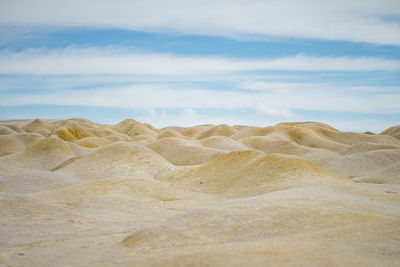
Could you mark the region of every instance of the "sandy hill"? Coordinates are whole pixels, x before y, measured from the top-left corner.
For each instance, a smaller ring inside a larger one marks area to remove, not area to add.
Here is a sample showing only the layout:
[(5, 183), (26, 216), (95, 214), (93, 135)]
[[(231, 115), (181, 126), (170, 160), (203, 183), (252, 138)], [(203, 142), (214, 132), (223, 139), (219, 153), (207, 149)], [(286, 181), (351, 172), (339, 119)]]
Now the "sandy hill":
[(119, 142), (101, 147), (89, 154), (84, 156), (72, 159), (62, 163), (54, 169), (58, 172), (69, 173), (82, 178), (90, 179), (112, 177), (122, 177), (126, 176), (133, 177), (137, 176), (141, 178), (152, 177), (164, 174), (175, 167), (156, 153), (143, 146), (130, 143), (123, 143)]
[(157, 139), (173, 137), (178, 138), (183, 138), (185, 137), (181, 135), (178, 131), (171, 129), (166, 129), (162, 131), (161, 132), (161, 133), (157, 135)]
[(297, 157), (280, 154), (266, 154), (250, 151), (244, 151), (240, 152), (232, 152), (226, 155), (222, 156), (196, 167), (188, 168), (172, 173), (166, 180), (194, 191), (198, 191), (213, 194), (221, 194), (230, 197), (243, 197), (263, 194), (274, 191), (296, 187), (301, 187), (310, 185), (338, 183), (341, 179), (309, 161)]
[(151, 143), (146, 146), (159, 154), (172, 163), (179, 166), (186, 165), (194, 165), (203, 163), (208, 161), (222, 154), (227, 153), (226, 151), (210, 148), (203, 146), (195, 141), (191, 140), (175, 138), (164, 138)]
[(241, 143), (234, 140), (228, 137), (224, 136), (210, 136), (199, 141), (200, 144), (207, 147), (217, 149), (223, 150), (234, 151), (249, 150), (249, 148)]
[(263, 266), (400, 266), (400, 153), (399, 126), (392, 127), (379, 134), (344, 132), (320, 122), (281, 123), (274, 126), (259, 127), (240, 125), (201, 125), (189, 127), (173, 126), (157, 129), (148, 124), (128, 119), (114, 125), (99, 124), (82, 118), (64, 120), (52, 120), (40, 119), (0, 121), (0, 266)]
[(134, 120), (130, 119), (127, 119), (111, 127), (117, 132), (125, 134), (131, 137), (144, 135), (147, 136), (153, 136), (157, 134), (158, 130), (147, 124), (143, 124)]
[(75, 155), (69, 146), (62, 140), (53, 136), (48, 138), (42, 138), (34, 142), (27, 144), (23, 150), (19, 152), (14, 153), (4, 156), (0, 158), (0, 164), (5, 165), (17, 166), (21, 168), (42, 169), (46, 170), (50, 170), (56, 166), (61, 162)]
[(181, 135), (190, 137), (194, 137), (201, 134), (203, 132), (209, 129), (215, 127), (212, 125), (198, 125), (200, 126), (195, 126), (181, 129), (179, 132)]
[(382, 132), (380, 135), (388, 135), (400, 140), (400, 126), (393, 126), (395, 127), (391, 127)]
[(231, 136), (235, 133), (237, 132), (234, 128), (224, 124), (216, 126), (215, 126), (208, 129), (202, 132), (196, 136), (197, 139), (201, 139), (206, 138), (212, 136)]

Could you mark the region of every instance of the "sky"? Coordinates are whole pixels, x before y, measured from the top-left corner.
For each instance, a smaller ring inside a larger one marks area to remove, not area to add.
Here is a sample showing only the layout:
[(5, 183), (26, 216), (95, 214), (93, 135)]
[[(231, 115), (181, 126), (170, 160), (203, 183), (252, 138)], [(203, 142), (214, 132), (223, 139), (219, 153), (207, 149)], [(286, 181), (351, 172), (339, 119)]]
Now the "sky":
[(45, 119), (64, 119), (82, 117), (99, 123), (114, 124), (127, 118), (132, 118), (159, 128), (173, 125), (188, 126), (202, 124), (216, 124), (269, 126), (288, 121), (321, 121), (343, 131), (371, 131), (377, 133), (400, 123), (400, 0), (329, 1), (317, 0), (191, 0), (116, 0), (112, 1), (94, 0), (77, 1), (39, 0), (0, 0), (0, 120), (40, 118)]

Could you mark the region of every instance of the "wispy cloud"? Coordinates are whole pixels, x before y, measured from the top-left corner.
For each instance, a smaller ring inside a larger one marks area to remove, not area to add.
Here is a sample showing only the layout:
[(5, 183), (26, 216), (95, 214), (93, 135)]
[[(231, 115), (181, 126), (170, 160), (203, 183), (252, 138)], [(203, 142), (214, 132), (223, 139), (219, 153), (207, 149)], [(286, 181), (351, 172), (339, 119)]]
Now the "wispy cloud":
[(384, 18), (400, 15), (400, 2), (396, 0), (388, 0), (348, 1), (343, 0), (331, 1), (306, 0), (302, 1), (292, 0), (268, 1), (249, 0), (244, 2), (239, 0), (199, 1), (174, 0), (168, 1), (153, 0), (141, 1), (128, 1), (122, 0), (110, 1), (92, 0), (80, 1), (74, 0), (66, 1), (44, 0), (38, 1), (16, 0), (3, 0), (0, 9), (0, 24), (11, 25), (33, 25), (40, 26), (124, 28), (138, 30), (161, 31), (170, 31), (194, 34), (220, 35), (236, 38), (260, 38), (272, 36), (324, 39), (329, 40), (341, 40), (382, 44), (400, 45), (400, 26), (398, 21), (389, 20)]
[(265, 105), (259, 104), (255, 106), (256, 111), (262, 114), (263, 114), (276, 117), (285, 118), (292, 118), (292, 119), (296, 118), (296, 114), (292, 112), (288, 109), (282, 108), (275, 108)]
[(131, 52), (118, 49), (92, 47), (94, 48), (71, 48), (50, 50), (30, 49), (18, 52), (1, 51), (0, 56), (0, 74), (26, 74), (49, 75), (94, 75), (99, 74), (142, 75), (172, 75), (177, 76), (192, 75), (197, 76), (205, 74), (240, 72), (281, 70), (290, 71), (366, 71), (389, 70), (400, 70), (400, 60), (371, 57), (314, 57), (303, 55), (290, 56), (271, 59), (249, 59), (245, 60), (225, 57), (195, 56), (185, 56), (169, 54), (144, 54)]
[(292, 111), (297, 109), (318, 111), (318, 110), (377, 113), (400, 112), (400, 108), (398, 104), (400, 100), (400, 91), (395, 92), (368, 94), (361, 94), (350, 90), (346, 90), (342, 87), (331, 87), (329, 91), (310, 86), (310, 90), (299, 90), (288, 83), (286, 90), (266, 91), (260, 91), (256, 93), (249, 93), (235, 90), (227, 91), (217, 91), (197, 89), (177, 89), (163, 85), (135, 85), (123, 87), (114, 87), (97, 89), (53, 91), (41, 92), (3, 94), (0, 106), (35, 104), (112, 107), (135, 108), (142, 108), (148, 110), (154, 108), (180, 108), (184, 109), (205, 108), (254, 108), (266, 114), (282, 117), (288, 117), (293, 116)]
[[(21, 91), (3, 90), (0, 106), (36, 104), (108, 107), (143, 108), (153, 117), (157, 116), (155, 108), (181, 108), (188, 115), (195, 115), (194, 108), (252, 108), (261, 114), (282, 118), (296, 118), (295, 110), (323, 110), (357, 112), (372, 112), (376, 113), (399, 112), (400, 86), (346, 86), (326, 83), (320, 84), (314, 81), (304, 82), (270, 82), (257, 79), (257, 73), (280, 70), (282, 74), (289, 71), (327, 72), (334, 71), (400, 71), (400, 60), (369, 57), (313, 57), (301, 55), (269, 59), (245, 60), (226, 57), (196, 56), (186, 56), (170, 54), (141, 54), (121, 49), (92, 47), (90, 48), (72, 48), (48, 50), (44, 49), (30, 49), (19, 52), (4, 51), (0, 53), (0, 74), (17, 75), (16, 80), (10, 81), (9, 90), (20, 78), (26, 89)], [(39, 75), (53, 76), (53, 84), (68, 82), (59, 89), (41, 88), (45, 80), (39, 79), (40, 83), (27, 85), (26, 74), (30, 77)], [(148, 82), (140, 83), (127, 79), (127, 84), (118, 84), (118, 77), (144, 77), (148, 77)], [(206, 77), (213, 88), (209, 89), (193, 81), (200, 77)], [(184, 81), (190, 83), (188, 87), (168, 82), (162, 83), (162, 79), (167, 80), (172, 77), (176, 81)], [(219, 85), (212, 81), (224, 81), (228, 89), (217, 90)], [(96, 81), (103, 86), (92, 86)], [(73, 79), (69, 75), (78, 75)], [(108, 78), (109, 84), (103, 84)]]
[(196, 112), (191, 108), (184, 108), (183, 112), (184, 111), (187, 115), (196, 115)]

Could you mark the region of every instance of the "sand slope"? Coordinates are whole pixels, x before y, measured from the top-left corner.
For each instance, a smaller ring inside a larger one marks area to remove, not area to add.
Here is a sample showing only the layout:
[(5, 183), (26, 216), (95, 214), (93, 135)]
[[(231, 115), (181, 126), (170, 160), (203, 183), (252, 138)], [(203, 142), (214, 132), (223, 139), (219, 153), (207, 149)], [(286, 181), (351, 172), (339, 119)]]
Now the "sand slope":
[(221, 194), (230, 197), (243, 197), (257, 195), (294, 187), (301, 187), (309, 185), (339, 183), (341, 179), (309, 161), (297, 157), (280, 154), (266, 154), (250, 151), (233, 152), (210, 161), (199, 166), (176, 171), (167, 178), (167, 181), (175, 183), (180, 186), (184, 186), (192, 191), (198, 191), (213, 194)]
[(89, 154), (60, 165), (55, 169), (57, 172), (68, 173), (82, 178), (91, 179), (113, 177), (122, 177), (126, 176), (133, 177), (153, 177), (158, 175), (162, 175), (175, 167), (156, 153), (143, 146), (130, 143), (123, 143), (120, 142), (101, 147)]
[(222, 150), (205, 147), (193, 140), (182, 139), (176, 138), (164, 138), (153, 142), (147, 145), (147, 147), (153, 150), (172, 163), (179, 166), (188, 165), (194, 165), (203, 163), (208, 161), (214, 158), (227, 152)]
[(265, 127), (217, 125), (202, 125), (184, 128), (174, 126), (158, 129), (132, 119), (128, 119), (114, 125), (99, 124), (85, 119), (51, 120), (49, 119), (0, 121), (0, 266), (286, 266), (400, 266), (400, 153), (399, 126), (392, 127), (379, 134), (369, 134), (342, 132), (324, 123), (314, 122), (281, 123), (277, 125)]

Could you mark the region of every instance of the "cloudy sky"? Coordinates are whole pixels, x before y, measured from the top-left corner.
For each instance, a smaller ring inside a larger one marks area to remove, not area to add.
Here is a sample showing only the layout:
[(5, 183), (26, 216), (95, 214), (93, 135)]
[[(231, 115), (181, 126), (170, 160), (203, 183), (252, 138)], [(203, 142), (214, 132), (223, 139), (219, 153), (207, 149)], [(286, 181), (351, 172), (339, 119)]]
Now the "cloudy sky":
[(283, 121), (322, 121), (342, 130), (379, 132), (390, 126), (400, 124), (400, 0), (329, 1), (313, 0), (191, 0), (121, 0), (115, 1), (0, 0), (0, 119), (84, 117), (100, 123), (116, 123), (126, 118), (132, 118), (161, 127), (169, 125), (192, 125), (204, 123), (219, 123), (267, 126)]

